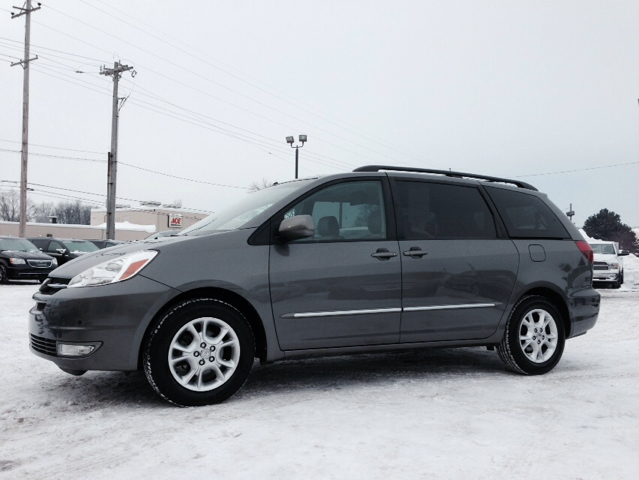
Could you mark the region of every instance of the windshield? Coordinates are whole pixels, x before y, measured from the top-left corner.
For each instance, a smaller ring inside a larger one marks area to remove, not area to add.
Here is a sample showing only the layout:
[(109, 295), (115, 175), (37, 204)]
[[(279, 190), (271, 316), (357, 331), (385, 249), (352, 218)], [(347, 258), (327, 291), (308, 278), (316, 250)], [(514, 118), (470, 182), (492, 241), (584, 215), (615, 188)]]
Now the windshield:
[(239, 201), (222, 210), (211, 215), (201, 220), (190, 227), (182, 231), (181, 235), (194, 235), (239, 229), (269, 207), (289, 194), (307, 184), (309, 181), (295, 181), (272, 186), (249, 194)]
[(61, 243), (71, 252), (80, 252), (84, 253), (93, 252), (99, 250), (97, 246), (90, 242), (81, 240), (65, 240)]
[(9, 251), (32, 252), (39, 252), (39, 249), (29, 241), (21, 238), (5, 238), (0, 240), (0, 251)]
[(590, 245), (595, 254), (610, 254), (614, 255), (616, 253), (612, 244), (592, 244)]

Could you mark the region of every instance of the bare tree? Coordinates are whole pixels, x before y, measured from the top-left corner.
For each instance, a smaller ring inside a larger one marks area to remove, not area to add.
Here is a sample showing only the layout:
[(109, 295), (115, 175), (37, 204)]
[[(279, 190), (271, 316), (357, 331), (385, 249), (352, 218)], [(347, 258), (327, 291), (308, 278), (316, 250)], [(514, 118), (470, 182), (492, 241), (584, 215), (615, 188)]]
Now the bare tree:
[(248, 192), (251, 193), (268, 188), (274, 185), (275, 182), (273, 182), (269, 181), (264, 178), (260, 181), (262, 182), (254, 181), (249, 187), (249, 188)]
[(182, 208), (183, 203), (182, 199), (177, 199), (173, 201), (172, 205), (173, 205), (177, 208)]
[(42, 223), (48, 223), (50, 217), (55, 215), (55, 206), (53, 202), (43, 202), (34, 205), (33, 210), (33, 218), (35, 222)]
[(74, 202), (61, 202), (56, 205), (54, 214), (57, 215), (58, 223), (65, 224), (78, 224), (89, 225), (91, 218), (91, 206), (83, 205), (79, 200)]
[(5, 221), (17, 222), (20, 218), (20, 201), (19, 192), (16, 190), (10, 190), (8, 191), (0, 192), (0, 218)]

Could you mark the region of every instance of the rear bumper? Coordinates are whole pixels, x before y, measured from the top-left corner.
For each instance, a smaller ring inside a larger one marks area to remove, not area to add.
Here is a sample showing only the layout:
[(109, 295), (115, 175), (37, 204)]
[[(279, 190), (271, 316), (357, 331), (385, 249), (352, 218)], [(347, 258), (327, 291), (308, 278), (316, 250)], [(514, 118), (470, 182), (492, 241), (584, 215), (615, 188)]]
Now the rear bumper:
[[(33, 297), (37, 304), (29, 311), (29, 338), (31, 351), (36, 355), (51, 361), (63, 369), (79, 371), (88, 370), (137, 370), (139, 351), (146, 329), (157, 313), (178, 291), (137, 274), (137, 276), (124, 282), (97, 287), (66, 288), (52, 295), (36, 293)], [(62, 357), (57, 354), (57, 347), (60, 343), (86, 345), (93, 345), (97, 347), (90, 355), (82, 357)]]
[(598, 318), (600, 307), (601, 296), (595, 289), (589, 288), (575, 293), (569, 300), (569, 307), (571, 318), (571, 327), (568, 339), (582, 334), (594, 327)]

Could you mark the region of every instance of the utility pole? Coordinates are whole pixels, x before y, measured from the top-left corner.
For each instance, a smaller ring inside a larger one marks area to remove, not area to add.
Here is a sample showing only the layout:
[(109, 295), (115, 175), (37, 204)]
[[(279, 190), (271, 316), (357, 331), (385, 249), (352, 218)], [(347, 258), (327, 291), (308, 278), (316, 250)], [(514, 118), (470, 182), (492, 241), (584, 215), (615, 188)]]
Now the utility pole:
[(101, 67), (100, 74), (107, 76), (113, 76), (114, 86), (113, 90), (112, 119), (111, 150), (108, 155), (107, 203), (107, 222), (106, 235), (107, 239), (115, 239), (115, 220), (116, 198), (117, 168), (117, 152), (119, 111), (121, 107), (119, 103), (118, 92), (119, 79), (123, 72), (134, 69), (132, 66), (121, 65), (117, 60), (112, 68)]
[(41, 9), (40, 2), (37, 8), (32, 8), (31, 0), (26, 0), (26, 8), (18, 7), (12, 7), (20, 11), (16, 14), (12, 13), (12, 18), (17, 18), (26, 14), (25, 23), (25, 39), (24, 58), (21, 62), (12, 63), (10, 66), (21, 65), (24, 71), (23, 82), (23, 112), (22, 135), (21, 162), (20, 201), (19, 237), (25, 238), (26, 234), (27, 200), (27, 178), (28, 156), (28, 124), (29, 102), (29, 63), (37, 58), (30, 58), (30, 16), (31, 12)]
[(570, 205), (570, 208), (568, 212), (566, 212), (566, 214), (570, 219), (571, 223), (573, 220), (573, 218), (575, 214), (572, 207), (572, 202)]

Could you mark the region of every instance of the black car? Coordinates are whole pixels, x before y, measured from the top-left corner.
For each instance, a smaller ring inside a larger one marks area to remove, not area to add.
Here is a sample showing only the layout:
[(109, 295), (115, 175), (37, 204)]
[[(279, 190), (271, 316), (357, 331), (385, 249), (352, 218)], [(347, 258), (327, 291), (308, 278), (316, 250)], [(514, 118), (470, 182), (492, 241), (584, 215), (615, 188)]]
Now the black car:
[(108, 248), (126, 243), (127, 242), (116, 240), (88, 240), (100, 249)]
[(57, 268), (58, 264), (56, 259), (42, 253), (38, 249), (35, 245), (26, 239), (4, 236), (0, 236), (0, 283), (6, 283), (10, 279), (32, 279), (43, 281), (53, 269)]
[(99, 248), (88, 240), (72, 239), (66, 239), (46, 237), (37, 237), (27, 239), (31, 242), (43, 252), (57, 259), (58, 264), (61, 265), (82, 255), (100, 250)]

